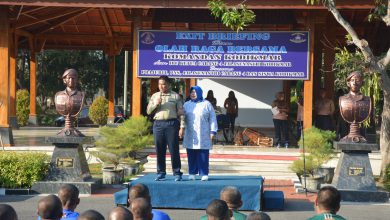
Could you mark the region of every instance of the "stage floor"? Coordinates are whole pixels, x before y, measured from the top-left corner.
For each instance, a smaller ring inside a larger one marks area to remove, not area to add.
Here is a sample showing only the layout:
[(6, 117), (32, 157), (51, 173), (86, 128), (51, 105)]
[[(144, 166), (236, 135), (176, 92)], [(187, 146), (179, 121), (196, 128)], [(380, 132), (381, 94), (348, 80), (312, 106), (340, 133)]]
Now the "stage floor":
[[(260, 176), (209, 176), (209, 181), (200, 181), (200, 177), (197, 176), (197, 180), (193, 181), (187, 181), (188, 175), (183, 175), (183, 181), (175, 182), (173, 175), (167, 175), (166, 181), (154, 181), (156, 174), (148, 174), (140, 178), (131, 182), (131, 186), (140, 183), (147, 185), (149, 188), (152, 199), (152, 204), (154, 208), (174, 208), (197, 209), (205, 209), (211, 200), (220, 198), (220, 191), (227, 186), (234, 186), (238, 188), (242, 195), (243, 206), (239, 210), (261, 210), (262, 203), (261, 205), (263, 186), (263, 178)], [(116, 204), (127, 204), (127, 188), (114, 194)]]

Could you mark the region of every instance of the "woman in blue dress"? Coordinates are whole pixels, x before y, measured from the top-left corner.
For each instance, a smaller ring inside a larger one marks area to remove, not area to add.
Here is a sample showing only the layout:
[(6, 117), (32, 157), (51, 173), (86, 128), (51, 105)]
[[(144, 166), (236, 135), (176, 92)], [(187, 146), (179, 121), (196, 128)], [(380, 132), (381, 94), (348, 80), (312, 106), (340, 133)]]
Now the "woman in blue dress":
[(202, 181), (207, 181), (209, 172), (209, 151), (212, 147), (212, 141), (218, 129), (216, 117), (212, 104), (203, 98), (202, 93), (202, 89), (198, 86), (190, 87), (190, 101), (187, 101), (184, 105), (185, 120), (186, 128), (183, 140), (183, 147), (187, 150), (189, 173), (189, 180), (195, 180), (195, 175), (199, 174)]

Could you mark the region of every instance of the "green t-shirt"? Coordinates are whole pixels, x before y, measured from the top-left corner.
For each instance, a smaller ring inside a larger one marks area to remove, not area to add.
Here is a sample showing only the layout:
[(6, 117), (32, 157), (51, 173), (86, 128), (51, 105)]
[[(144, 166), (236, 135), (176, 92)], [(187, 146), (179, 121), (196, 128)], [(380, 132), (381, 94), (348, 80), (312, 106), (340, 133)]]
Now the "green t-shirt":
[(335, 214), (329, 213), (320, 213), (322, 214), (318, 214), (308, 219), (309, 220), (347, 220), (341, 216)]
[[(235, 210), (233, 210), (233, 218), (232, 216), (231, 220), (246, 220), (247, 215), (246, 217), (246, 215), (239, 212)], [(200, 220), (207, 220), (207, 215), (205, 215), (201, 217)]]

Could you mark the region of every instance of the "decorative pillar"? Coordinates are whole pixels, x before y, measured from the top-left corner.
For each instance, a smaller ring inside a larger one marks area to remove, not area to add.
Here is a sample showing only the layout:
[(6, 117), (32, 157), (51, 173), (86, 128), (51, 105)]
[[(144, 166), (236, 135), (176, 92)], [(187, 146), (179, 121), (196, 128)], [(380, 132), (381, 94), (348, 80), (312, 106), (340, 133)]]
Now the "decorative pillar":
[(14, 145), (13, 139), (12, 130), (9, 124), (9, 118), (10, 114), (9, 107), (9, 100), (10, 96), (9, 89), (9, 45), (9, 27), (8, 10), (8, 6), (0, 6), (0, 80), (0, 127), (0, 147), (9, 146)]
[(285, 98), (285, 99), (288, 103), (289, 105), (290, 103), (290, 98), (291, 94), (290, 87), (290, 81), (286, 80), (284, 80), (283, 83), (283, 91)]
[(309, 31), (309, 37), (310, 41), (309, 50), (309, 79), (304, 81), (304, 92), (303, 97), (304, 95), (303, 116), (303, 123), (304, 129), (312, 127), (313, 117), (313, 92), (314, 60), (314, 42), (315, 38), (314, 36), (315, 32), (315, 28), (313, 20), (309, 16), (309, 22), (308, 20), (307, 24)]
[(137, 116), (141, 115), (142, 98), (141, 97), (142, 90), (141, 79), (137, 77), (137, 72), (138, 66), (137, 62), (138, 58), (137, 54), (138, 46), (137, 41), (138, 43), (138, 31), (140, 28), (141, 24), (141, 20), (139, 15), (134, 17), (132, 31), (133, 29), (133, 61), (132, 82), (132, 104), (131, 106), (132, 110), (131, 115), (133, 116)]
[(36, 90), (37, 92), (36, 83), (36, 53), (34, 49), (35, 48), (31, 48), (30, 53), (30, 112), (29, 116), (28, 123), (32, 125), (38, 125), (38, 122), (36, 110)]
[(13, 128), (17, 128), (19, 127), (17, 122), (16, 111), (16, 60), (18, 48), (18, 36), (14, 33), (10, 35), (10, 42), (12, 46), (11, 45), (10, 52), (9, 68), (10, 80), (9, 78), (10, 84), (10, 126)]
[(185, 79), (185, 98), (184, 96), (185, 100), (190, 94), (189, 95), (189, 90), (191, 86), (190, 83), (191, 85), (191, 79)]
[(115, 55), (109, 55), (109, 79), (108, 98), (108, 103), (109, 101), (108, 108), (108, 119), (107, 123), (110, 124), (114, 123), (115, 115), (115, 71)]
[(156, 78), (151, 78), (150, 81), (150, 87), (151, 93), (150, 95), (154, 94), (155, 92), (159, 91), (158, 86), (158, 79)]

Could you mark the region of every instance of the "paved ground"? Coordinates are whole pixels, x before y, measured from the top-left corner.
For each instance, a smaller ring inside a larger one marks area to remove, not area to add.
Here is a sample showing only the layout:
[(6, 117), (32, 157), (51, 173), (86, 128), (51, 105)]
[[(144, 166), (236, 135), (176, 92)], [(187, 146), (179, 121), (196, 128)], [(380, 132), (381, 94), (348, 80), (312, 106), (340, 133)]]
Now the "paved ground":
[[(316, 196), (312, 193), (304, 194), (299, 194), (295, 192), (292, 182), (288, 180), (266, 179), (265, 185), (265, 190), (283, 190), (286, 199), (284, 211), (267, 211), (273, 220), (292, 219), (306, 219), (315, 214), (313, 202)], [(389, 219), (390, 213), (390, 203), (381, 204), (375, 203), (342, 203), (340, 214), (349, 219), (369, 219), (376, 220)], [(107, 188), (89, 197), (83, 197), (77, 211), (82, 212), (88, 209), (93, 209), (97, 210), (106, 216), (109, 211), (114, 207), (113, 194), (119, 188)], [(47, 136), (55, 135), (59, 128), (24, 128), (19, 130), (14, 131), (15, 141), (17, 146), (48, 146), (44, 142), (44, 137)], [(36, 219), (36, 209), (37, 201), (42, 197), (38, 196), (0, 196), (0, 203), (6, 203), (12, 205), (17, 211), (20, 220)], [(205, 214), (204, 210), (168, 209), (162, 210), (167, 212), (173, 220), (179, 220), (183, 219), (187, 220), (198, 219)], [(97, 128), (82, 128), (83, 133), (89, 136), (95, 136)]]

